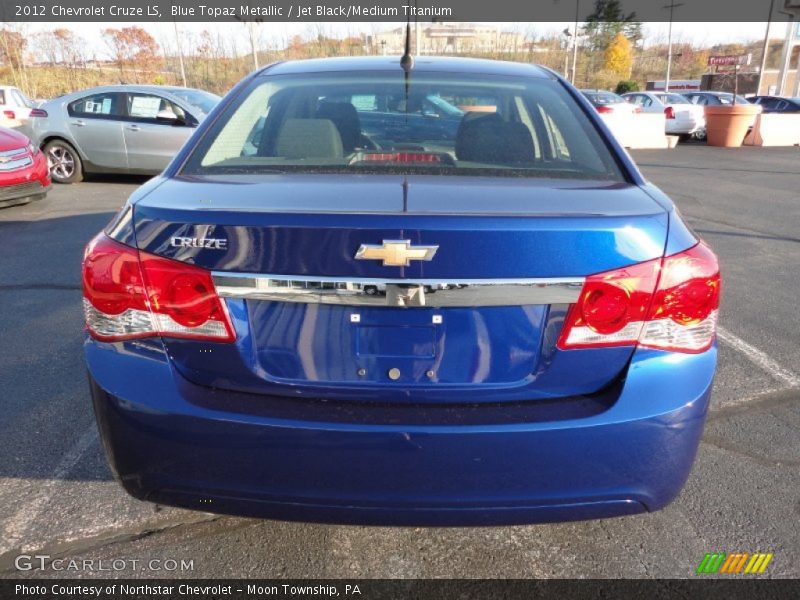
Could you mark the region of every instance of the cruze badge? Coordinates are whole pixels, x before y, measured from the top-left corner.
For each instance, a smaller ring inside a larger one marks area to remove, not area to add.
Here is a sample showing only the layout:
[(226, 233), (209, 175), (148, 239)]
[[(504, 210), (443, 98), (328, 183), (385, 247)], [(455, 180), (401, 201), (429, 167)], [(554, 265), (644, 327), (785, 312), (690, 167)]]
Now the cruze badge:
[(180, 237), (172, 237), (170, 241), (172, 247), (187, 248), (193, 248), (212, 249), (223, 250), (227, 249), (228, 239), (212, 238)]
[(419, 260), (430, 261), (434, 256), (438, 249), (438, 245), (428, 246), (412, 246), (410, 240), (383, 240), (382, 245), (362, 244), (356, 253), (355, 259), (360, 260), (383, 260), (383, 266), (409, 266), (411, 260)]

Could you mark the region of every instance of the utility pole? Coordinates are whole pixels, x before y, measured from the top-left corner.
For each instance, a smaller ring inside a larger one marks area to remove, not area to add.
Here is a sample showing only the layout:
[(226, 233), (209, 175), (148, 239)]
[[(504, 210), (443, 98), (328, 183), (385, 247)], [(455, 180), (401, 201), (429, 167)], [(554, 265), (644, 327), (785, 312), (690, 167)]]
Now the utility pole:
[(570, 32), (568, 27), (563, 30), (562, 34), (565, 36), (566, 44), (564, 59), (564, 67), (563, 74), (565, 79), (569, 79), (569, 60), (571, 52), (572, 33)]
[(795, 30), (797, 23), (797, 18), (800, 17), (800, 9), (795, 15), (795, 12), (779, 11), (790, 16), (787, 23), (786, 34), (782, 52), (776, 92), (777, 96), (788, 95), (787, 81), (788, 75), (791, 65), (791, 60), (795, 36)]
[(672, 55), (672, 30), (674, 9), (684, 5), (681, 3), (675, 3), (673, 0), (670, 4), (662, 7), (664, 9), (669, 9), (670, 13), (669, 21), (668, 40), (668, 50), (667, 67), (665, 81), (665, 92), (669, 92), (671, 71)]
[(573, 42), (573, 49), (572, 68), (570, 81), (574, 86), (576, 77), (577, 58), (578, 48), (578, 34), (579, 12), (580, 0), (576, 0), (576, 8), (572, 44)]
[(180, 70), (182, 79), (183, 87), (188, 87), (184, 64), (184, 60), (180, 38), (178, 31), (177, 24), (176, 20), (173, 20), (177, 46), (179, 57)]
[(770, 4), (763, 45), (761, 65), (760, 66), (756, 94), (761, 95), (761, 87), (763, 82), (764, 72), (766, 67), (769, 48), (769, 33), (771, 25), (774, 6), (774, 0), (770, 0)]
[(256, 23), (255, 21), (247, 21), (246, 24), (248, 30), (251, 47), (254, 68), (256, 71), (259, 67), (259, 64), (257, 52), (256, 35), (255, 31)]

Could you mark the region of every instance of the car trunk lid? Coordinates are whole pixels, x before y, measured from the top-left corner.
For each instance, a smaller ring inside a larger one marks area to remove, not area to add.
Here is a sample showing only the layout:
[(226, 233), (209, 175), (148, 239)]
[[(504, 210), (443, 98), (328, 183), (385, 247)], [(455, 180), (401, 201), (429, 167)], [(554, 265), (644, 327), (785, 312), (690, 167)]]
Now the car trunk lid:
[[(624, 370), (633, 347), (560, 351), (554, 347), (567, 306), (577, 297), (583, 276), (661, 257), (666, 240), (667, 214), (636, 185), (574, 180), (411, 176), (261, 175), (167, 180), (134, 206), (137, 246), (148, 252), (213, 270), (219, 293), (224, 296), (238, 336), (235, 345), (169, 339), (165, 341), (176, 368), (187, 378), (202, 385), (261, 393), (364, 400), (497, 401), (593, 393), (610, 383)], [(362, 244), (384, 249), (386, 243), (407, 241), (410, 247), (436, 247), (432, 260), (411, 260), (407, 266), (385, 266), (382, 259), (356, 259)]]

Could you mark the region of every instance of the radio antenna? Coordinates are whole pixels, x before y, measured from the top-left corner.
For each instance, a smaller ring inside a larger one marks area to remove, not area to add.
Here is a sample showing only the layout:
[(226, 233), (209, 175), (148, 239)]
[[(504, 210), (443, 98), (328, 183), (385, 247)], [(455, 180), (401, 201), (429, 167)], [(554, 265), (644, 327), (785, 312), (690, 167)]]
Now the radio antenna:
[(414, 65), (414, 59), (411, 53), (411, 30), (410, 26), (411, 16), (410, 10), (407, 16), (406, 32), (405, 36), (404, 53), (400, 61), (401, 68), (404, 70), (404, 74), (405, 108), (404, 106), (406, 124), (408, 119), (408, 109), (410, 89), (410, 73)]
[(414, 64), (414, 59), (411, 53), (411, 38), (410, 17), (410, 13), (407, 20), (404, 49), (404, 53), (400, 61), (401, 67), (407, 72), (413, 68)]

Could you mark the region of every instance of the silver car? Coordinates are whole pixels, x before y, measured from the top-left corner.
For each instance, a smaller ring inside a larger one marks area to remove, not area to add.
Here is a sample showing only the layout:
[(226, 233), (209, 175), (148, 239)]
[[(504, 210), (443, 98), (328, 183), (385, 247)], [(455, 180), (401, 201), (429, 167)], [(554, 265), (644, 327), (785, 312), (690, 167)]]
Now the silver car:
[(134, 85), (118, 85), (97, 87), (65, 95), (45, 103), (41, 107), (47, 114), (33, 119), (32, 134), (48, 158), (52, 180), (61, 183), (74, 183), (82, 180), (85, 173), (117, 173), (156, 174), (163, 170), (191, 134), (197, 125), (220, 100), (218, 96), (201, 90), (177, 87)]

